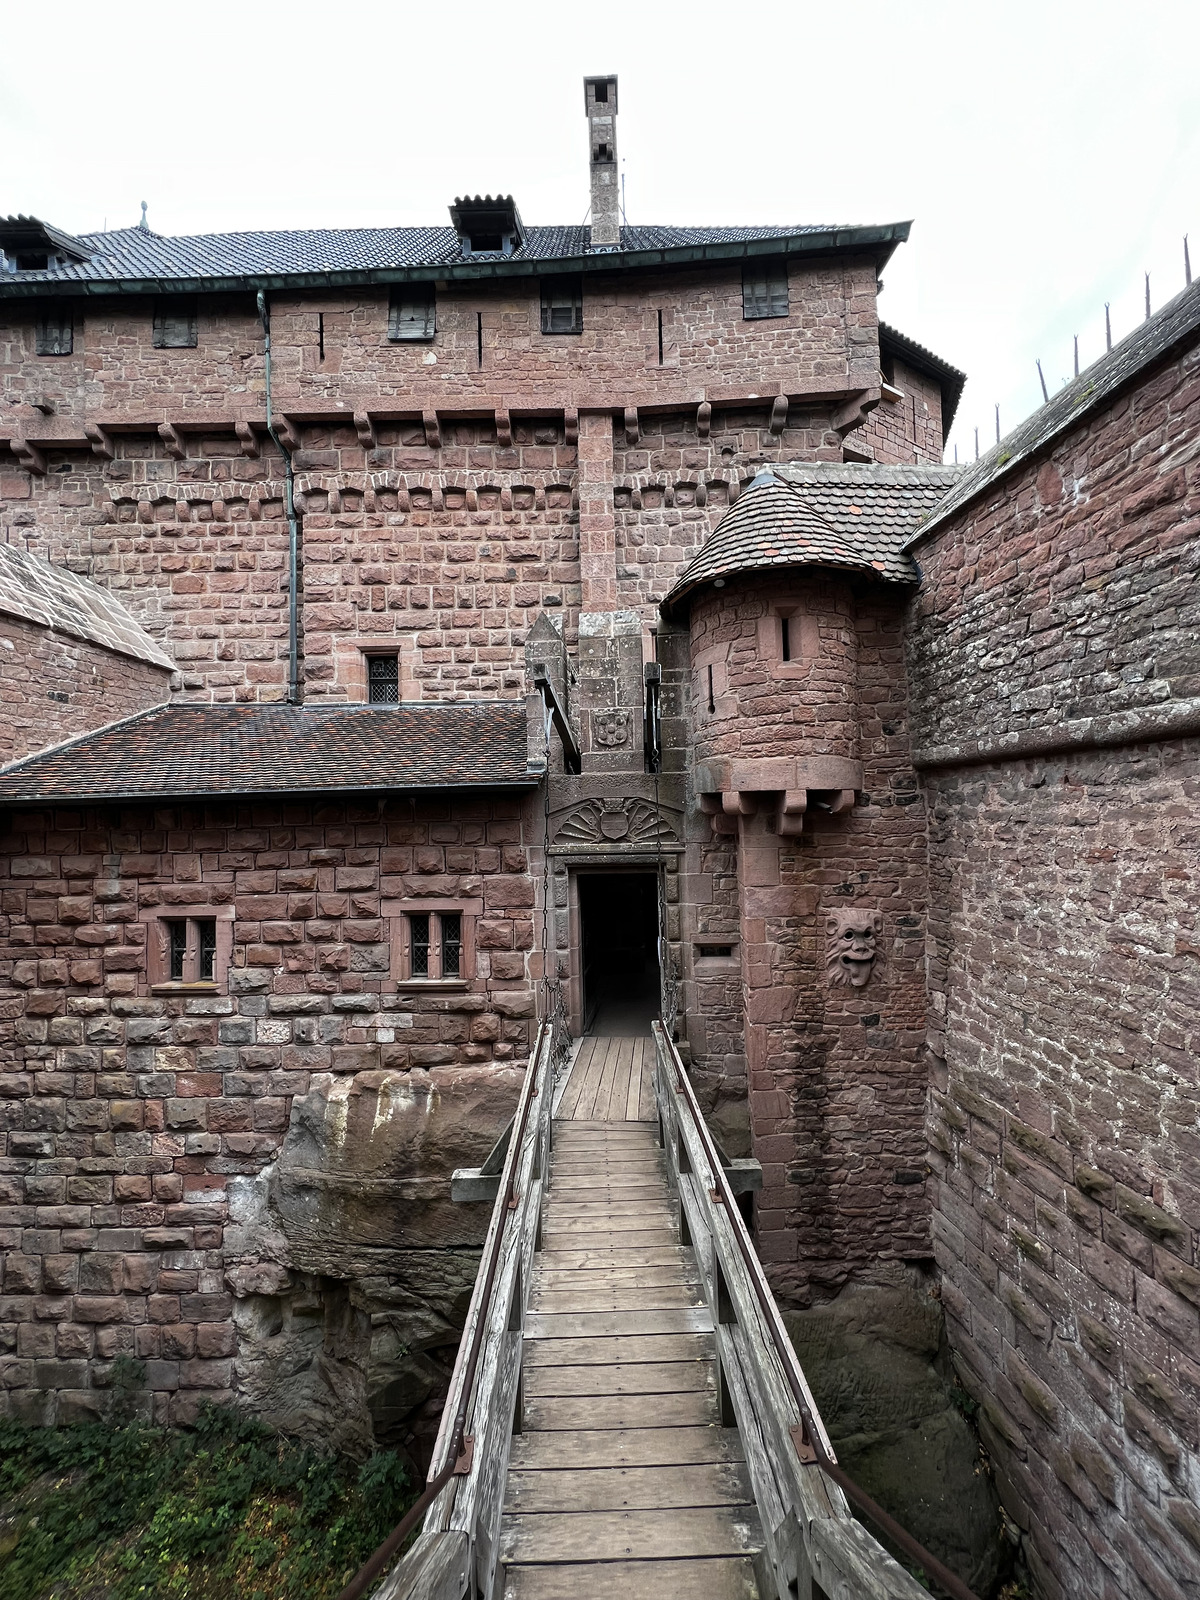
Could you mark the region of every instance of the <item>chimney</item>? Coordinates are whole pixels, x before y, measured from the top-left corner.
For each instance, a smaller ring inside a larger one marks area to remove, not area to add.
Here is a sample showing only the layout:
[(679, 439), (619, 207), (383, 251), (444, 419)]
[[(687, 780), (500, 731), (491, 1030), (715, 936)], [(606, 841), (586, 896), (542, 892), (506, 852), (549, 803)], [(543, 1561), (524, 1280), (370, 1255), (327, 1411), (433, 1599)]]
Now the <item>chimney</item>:
[(620, 246), (620, 202), (615, 127), (617, 108), (617, 79), (615, 75), (585, 78), (585, 107), (589, 122), (591, 206), (591, 243), (594, 248)]

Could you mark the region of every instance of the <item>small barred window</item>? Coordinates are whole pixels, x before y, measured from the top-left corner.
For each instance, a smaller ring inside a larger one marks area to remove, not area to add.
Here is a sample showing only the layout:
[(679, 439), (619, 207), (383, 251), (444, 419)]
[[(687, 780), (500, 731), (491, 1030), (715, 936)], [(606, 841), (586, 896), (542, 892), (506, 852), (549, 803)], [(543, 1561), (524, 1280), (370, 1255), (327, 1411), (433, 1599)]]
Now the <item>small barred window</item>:
[(68, 355), (73, 353), (73, 316), (70, 307), (50, 307), (39, 318), (36, 330), (36, 353), (40, 356)]
[(781, 317), (789, 315), (788, 282), (786, 264), (782, 262), (770, 262), (746, 267), (743, 273), (743, 317), (748, 320)]

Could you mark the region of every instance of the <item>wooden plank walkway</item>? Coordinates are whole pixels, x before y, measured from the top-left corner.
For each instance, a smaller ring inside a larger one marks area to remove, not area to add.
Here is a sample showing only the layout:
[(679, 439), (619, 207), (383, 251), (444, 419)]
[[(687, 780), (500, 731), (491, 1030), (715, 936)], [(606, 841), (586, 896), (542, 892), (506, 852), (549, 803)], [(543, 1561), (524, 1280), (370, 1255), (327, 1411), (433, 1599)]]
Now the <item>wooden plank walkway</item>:
[(524, 1335), (521, 1430), (512, 1439), (501, 1534), (506, 1600), (655, 1600), (687, 1595), (690, 1600), (759, 1600), (754, 1561), (765, 1547), (737, 1430), (720, 1426), (712, 1325), (691, 1249), (681, 1246), (649, 1093), (652, 1041), (584, 1039), (560, 1104)]
[(653, 1122), (656, 1117), (653, 1088), (654, 1048), (652, 1038), (647, 1037), (585, 1037), (581, 1040), (555, 1112), (556, 1119), (604, 1123)]

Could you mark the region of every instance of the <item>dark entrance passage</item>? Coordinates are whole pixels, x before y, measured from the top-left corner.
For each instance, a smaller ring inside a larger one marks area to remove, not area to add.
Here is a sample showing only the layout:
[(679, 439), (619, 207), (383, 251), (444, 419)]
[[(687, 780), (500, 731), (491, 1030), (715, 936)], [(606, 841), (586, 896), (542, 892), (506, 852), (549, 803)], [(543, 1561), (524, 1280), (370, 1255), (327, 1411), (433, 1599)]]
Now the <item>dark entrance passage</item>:
[(657, 945), (657, 883), (653, 873), (579, 874), (578, 887), (582, 934), (583, 982), (583, 1032), (608, 1036), (634, 1036), (646, 1033), (661, 1007)]

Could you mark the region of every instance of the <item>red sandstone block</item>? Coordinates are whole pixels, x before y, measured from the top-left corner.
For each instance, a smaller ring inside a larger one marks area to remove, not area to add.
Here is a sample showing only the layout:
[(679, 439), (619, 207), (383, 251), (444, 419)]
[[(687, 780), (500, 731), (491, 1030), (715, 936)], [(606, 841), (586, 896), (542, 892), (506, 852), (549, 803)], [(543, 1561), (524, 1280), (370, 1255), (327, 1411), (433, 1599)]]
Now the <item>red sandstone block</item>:
[(73, 1302), (73, 1315), (76, 1321), (84, 1323), (123, 1323), (135, 1320), (134, 1305), (120, 1296), (88, 1296), (78, 1295)]

